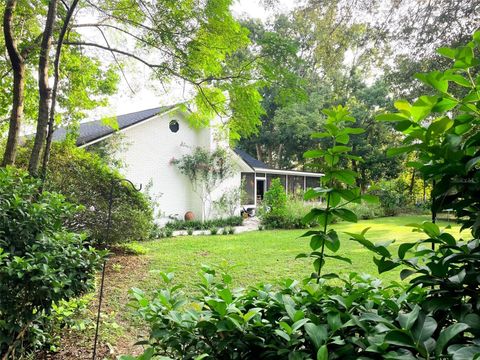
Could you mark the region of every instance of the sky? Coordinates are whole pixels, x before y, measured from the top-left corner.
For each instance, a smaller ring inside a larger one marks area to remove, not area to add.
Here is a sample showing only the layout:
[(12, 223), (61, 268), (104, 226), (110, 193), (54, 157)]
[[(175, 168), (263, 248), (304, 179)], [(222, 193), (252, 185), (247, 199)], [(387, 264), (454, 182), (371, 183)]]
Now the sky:
[[(109, 106), (97, 109), (93, 111), (90, 117), (95, 118), (106, 116), (118, 115), (176, 103), (191, 99), (192, 95), (185, 87), (183, 83), (174, 82), (162, 85), (151, 81), (149, 77), (150, 70), (144, 66), (140, 65), (134, 61), (127, 60), (126, 71), (126, 76), (128, 83), (122, 78), (118, 93), (110, 98)], [(284, 12), (288, 12), (294, 8), (298, 2), (294, 0), (278, 0), (277, 4), (274, 8), (266, 9), (259, 0), (237, 0), (232, 7), (232, 13), (237, 17), (248, 17), (261, 19), (263, 21), (267, 21), (269, 17), (275, 13)], [(96, 36), (99, 34), (93, 34), (90, 36)]]

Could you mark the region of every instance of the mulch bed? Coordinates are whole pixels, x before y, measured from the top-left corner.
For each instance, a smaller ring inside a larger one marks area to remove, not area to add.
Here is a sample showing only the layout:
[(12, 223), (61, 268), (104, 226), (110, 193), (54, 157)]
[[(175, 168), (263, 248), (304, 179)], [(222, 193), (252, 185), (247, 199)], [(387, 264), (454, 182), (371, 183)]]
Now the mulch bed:
[[(113, 319), (123, 330), (123, 334), (114, 340), (112, 344), (108, 344), (100, 338), (97, 348), (97, 359), (115, 359), (121, 354), (138, 355), (142, 353), (142, 347), (133, 345), (142, 337), (147, 334), (146, 329), (138, 326), (133, 326), (126, 317), (122, 315), (131, 310), (126, 307), (129, 300), (128, 291), (131, 287), (137, 286), (148, 270), (148, 257), (141, 255), (131, 255), (118, 248), (111, 250), (112, 254), (107, 263), (102, 313), (115, 314)], [(61, 336), (61, 344), (58, 351), (54, 353), (37, 353), (36, 360), (48, 360), (92, 359), (93, 351), (94, 331), (81, 332), (73, 330), (66, 330)], [(100, 279), (99, 273), (96, 299), (91, 305), (91, 313), (95, 320), (98, 303), (98, 295)]]

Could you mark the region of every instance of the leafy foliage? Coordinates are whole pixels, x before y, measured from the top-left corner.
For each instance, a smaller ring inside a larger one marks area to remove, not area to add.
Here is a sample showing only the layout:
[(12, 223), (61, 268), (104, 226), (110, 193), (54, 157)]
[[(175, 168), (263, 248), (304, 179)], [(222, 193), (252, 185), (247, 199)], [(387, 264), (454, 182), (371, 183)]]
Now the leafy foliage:
[(200, 198), (202, 202), (202, 220), (206, 220), (210, 214), (210, 209), (212, 202), (212, 194), (221, 182), (231, 176), (233, 171), (233, 164), (226, 151), (220, 147), (211, 152), (200, 147), (196, 147), (191, 153), (183, 156), (179, 159), (173, 159), (172, 164), (176, 166), (182, 174), (186, 176), (190, 181), (195, 192)]
[[(65, 196), (69, 202), (82, 206), (71, 219), (67, 219), (66, 226), (75, 231), (84, 231), (93, 239), (96, 244), (109, 245), (115, 243), (144, 240), (148, 239), (153, 223), (153, 211), (148, 198), (143, 194), (135, 191), (129, 186), (117, 182), (123, 178), (118, 172), (109, 168), (99, 156), (88, 152), (70, 143), (53, 143), (48, 175), (45, 185), (46, 190), (59, 192)], [(106, 224), (108, 213), (108, 200), (112, 182), (116, 183), (114, 187), (112, 213), (112, 227), (109, 239), (109, 244), (106, 244)], [(27, 163), (25, 157), (28, 148), (24, 148), (17, 161), (20, 166)]]
[(67, 203), (62, 195), (48, 192), (38, 193), (39, 182), (31, 178), (22, 171), (11, 168), (0, 169), (0, 293), (0, 354), (5, 357), (20, 355), (25, 351), (40, 347), (51, 340), (47, 332), (50, 321), (49, 315), (54, 307), (64, 301), (80, 296), (92, 288), (94, 275), (99, 266), (102, 254), (89, 247), (83, 235), (70, 232), (62, 225), (78, 210), (76, 206)]
[(241, 226), (243, 221), (242, 216), (233, 216), (231, 217), (223, 218), (204, 221), (199, 221), (193, 220), (189, 221), (177, 220), (169, 222), (165, 225), (165, 229), (178, 230), (184, 230), (188, 229), (199, 230), (207, 230), (213, 227)]
[[(399, 113), (379, 115), (380, 120), (394, 121), (396, 128), (405, 134), (405, 147), (390, 149), (390, 155), (417, 150), (419, 162), (413, 164), (426, 180), (432, 180), (432, 213), (449, 206), (454, 209), (464, 228), (471, 230), (472, 239), (458, 240), (442, 230), (434, 222), (409, 225), (424, 236), (415, 242), (400, 244), (395, 257), (388, 248), (392, 241), (374, 243), (368, 239), (368, 228), (359, 233), (347, 233), (353, 241), (358, 242), (371, 252), (380, 273), (402, 266), (401, 279), (411, 278), (408, 287), (394, 283), (386, 289), (376, 280), (362, 278), (353, 273), (345, 280), (334, 274), (320, 274), (327, 258), (349, 262), (351, 260), (334, 254), (340, 246), (337, 232), (327, 228), (335, 217), (352, 222), (357, 221), (357, 215), (344, 207), (348, 204), (374, 200), (370, 195), (362, 195), (355, 183), (356, 173), (340, 168), (341, 158), (351, 159), (349, 143), (350, 135), (362, 130), (345, 127), (344, 122), (354, 122), (346, 109), (341, 107), (323, 111), (328, 116), (324, 132), (316, 133), (312, 137), (330, 139), (332, 145), (326, 149), (315, 149), (305, 153), (306, 157), (321, 160), (325, 170), (322, 186), (306, 192), (305, 199), (322, 197), (326, 207), (313, 209), (305, 218), (306, 222), (317, 218), (323, 229), (306, 232), (303, 237), (310, 237), (311, 253), (298, 256), (314, 258), (315, 273), (301, 284), (289, 279), (277, 290), (268, 285), (236, 290), (230, 290), (231, 278), (226, 272), (203, 267), (198, 288), (200, 294), (186, 297), (177, 285), (157, 291), (151, 299), (138, 289), (131, 290), (138, 313), (150, 324), (152, 329), (149, 339), (143, 342), (148, 348), (142, 357), (149, 359), (154, 355), (165, 355), (171, 357), (230, 359), (276, 358), (281, 359), (414, 359), (450, 358), (455, 360), (479, 358), (480, 317), (479, 304), (480, 281), (478, 276), (480, 265), (478, 174), (478, 104), (477, 81), (471, 75), (472, 68), (480, 66), (472, 51), (480, 45), (480, 33), (476, 33), (472, 42), (458, 49), (441, 49), (441, 53), (455, 60), (453, 68), (444, 73), (436, 72), (418, 76), (440, 92), (433, 96), (421, 96), (413, 105), (403, 100), (395, 103)], [(468, 92), (460, 97), (447, 92), (450, 80), (468, 88)], [(162, 274), (164, 280), (169, 284), (174, 275)]]

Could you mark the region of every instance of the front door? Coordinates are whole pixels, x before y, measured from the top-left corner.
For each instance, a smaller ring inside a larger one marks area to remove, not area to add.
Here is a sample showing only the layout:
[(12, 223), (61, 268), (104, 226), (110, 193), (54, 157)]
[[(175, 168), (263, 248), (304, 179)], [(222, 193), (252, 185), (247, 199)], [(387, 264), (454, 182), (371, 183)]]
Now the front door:
[(265, 191), (265, 179), (257, 179), (256, 182), (256, 192), (257, 202), (263, 200)]

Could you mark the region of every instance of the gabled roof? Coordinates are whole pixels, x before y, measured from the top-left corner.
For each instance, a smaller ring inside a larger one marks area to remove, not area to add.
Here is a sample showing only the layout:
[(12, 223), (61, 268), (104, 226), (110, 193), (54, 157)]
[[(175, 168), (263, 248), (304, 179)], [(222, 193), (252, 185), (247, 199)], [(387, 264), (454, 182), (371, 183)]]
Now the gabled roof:
[(246, 152), (238, 148), (235, 148), (234, 150), (236, 154), (240, 156), (243, 161), (253, 168), (258, 168), (269, 169), (270, 167), (266, 164), (259, 160), (258, 160)]
[[(77, 146), (86, 145), (112, 134), (117, 131), (111, 127), (103, 124), (101, 119), (89, 122), (81, 123), (78, 131)], [(140, 123), (168, 110), (173, 109), (176, 105), (168, 106), (159, 107), (117, 116), (117, 119), (119, 130), (125, 129), (129, 127)], [(65, 139), (67, 132), (67, 128), (58, 128), (53, 135), (53, 141), (60, 141)]]

